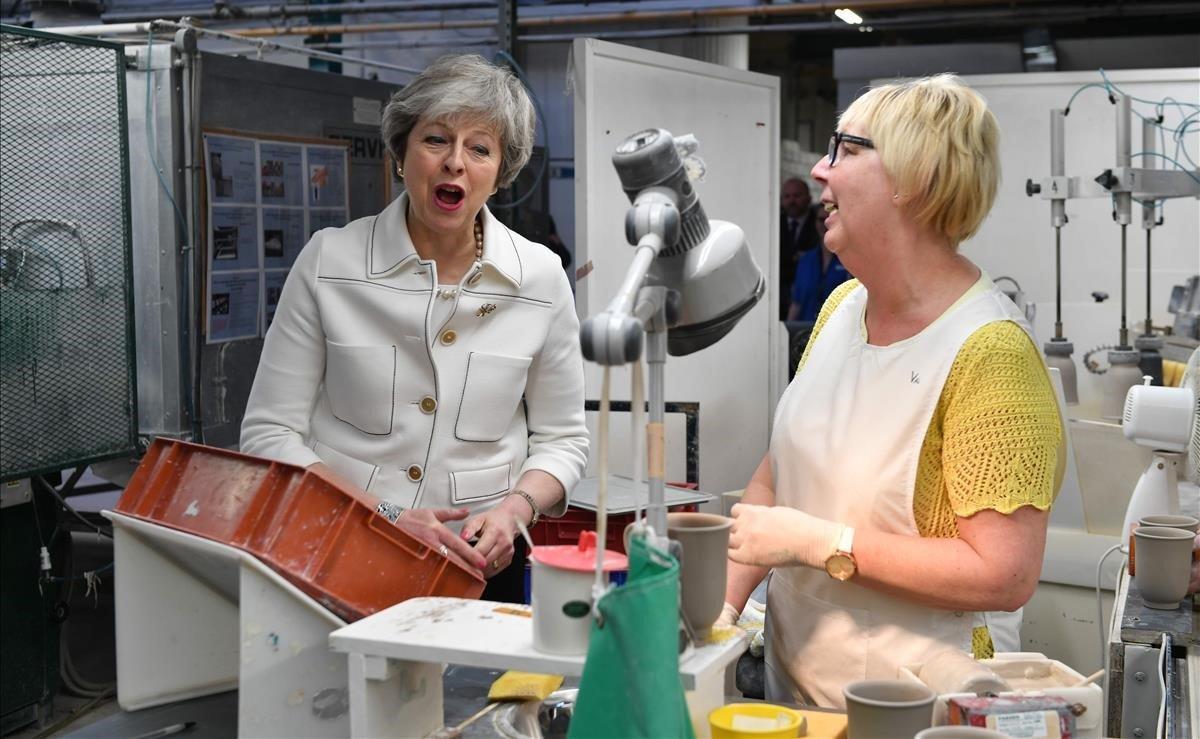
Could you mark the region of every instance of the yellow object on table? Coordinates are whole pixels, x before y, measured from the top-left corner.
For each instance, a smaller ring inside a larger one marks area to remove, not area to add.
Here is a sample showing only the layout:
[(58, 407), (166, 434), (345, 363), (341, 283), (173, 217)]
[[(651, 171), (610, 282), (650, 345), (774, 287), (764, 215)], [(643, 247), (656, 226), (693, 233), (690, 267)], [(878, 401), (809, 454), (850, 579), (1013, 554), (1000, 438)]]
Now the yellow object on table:
[(734, 703), (715, 709), (708, 715), (713, 739), (793, 739), (798, 736), (813, 739), (845, 739), (847, 719), (845, 714), (825, 711), (793, 709), (766, 703)]
[(489, 701), (543, 700), (560, 687), (564, 680), (563, 676), (530, 673), (510, 670), (503, 674), (493, 682), (489, 689), (488, 696)]

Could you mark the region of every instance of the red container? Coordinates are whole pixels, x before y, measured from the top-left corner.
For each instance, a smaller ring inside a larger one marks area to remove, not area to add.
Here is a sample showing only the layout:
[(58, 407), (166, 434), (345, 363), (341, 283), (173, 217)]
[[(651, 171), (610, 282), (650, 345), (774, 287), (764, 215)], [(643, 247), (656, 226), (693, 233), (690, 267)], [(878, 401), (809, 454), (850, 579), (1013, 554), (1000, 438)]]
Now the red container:
[(409, 598), (427, 596), (478, 598), (486, 583), (476, 570), (452, 553), (445, 556), (375, 512), (378, 500), (360, 491), (342, 487), (304, 468), (221, 449), (158, 437), (152, 444), (116, 505), (118, 512), (240, 548), (257, 556), (294, 585), (347, 621), (353, 621)]
[[(530, 535), (535, 545), (573, 545), (577, 543), (583, 531), (594, 531), (596, 527), (596, 512), (591, 510), (568, 507), (564, 515), (556, 519), (544, 518), (530, 530)], [(624, 541), (624, 529), (634, 520), (635, 513), (609, 514), (605, 548), (610, 551), (626, 553)], [(669, 512), (698, 512), (698, 504), (684, 504), (668, 508)]]

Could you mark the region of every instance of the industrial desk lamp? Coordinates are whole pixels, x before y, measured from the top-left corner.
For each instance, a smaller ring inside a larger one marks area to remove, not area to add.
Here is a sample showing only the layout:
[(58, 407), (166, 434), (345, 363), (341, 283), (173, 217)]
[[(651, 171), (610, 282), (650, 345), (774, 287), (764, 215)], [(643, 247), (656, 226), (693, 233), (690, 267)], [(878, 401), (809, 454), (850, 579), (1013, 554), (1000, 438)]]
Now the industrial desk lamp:
[[(693, 135), (675, 137), (664, 129), (647, 129), (629, 136), (615, 151), (612, 161), (631, 205), (625, 216), (626, 239), (635, 247), (634, 258), (615, 296), (603, 311), (585, 320), (581, 327), (582, 353), (586, 359), (608, 366), (620, 366), (640, 359), (645, 341), (649, 371), (649, 428), (662, 430), (664, 415), (664, 381), (666, 354), (682, 356), (708, 347), (727, 334), (764, 294), (765, 280), (746, 243), (744, 231), (735, 224), (707, 218), (684, 163), (699, 146)], [(650, 443), (648, 524), (660, 538), (666, 535), (662, 445)]]

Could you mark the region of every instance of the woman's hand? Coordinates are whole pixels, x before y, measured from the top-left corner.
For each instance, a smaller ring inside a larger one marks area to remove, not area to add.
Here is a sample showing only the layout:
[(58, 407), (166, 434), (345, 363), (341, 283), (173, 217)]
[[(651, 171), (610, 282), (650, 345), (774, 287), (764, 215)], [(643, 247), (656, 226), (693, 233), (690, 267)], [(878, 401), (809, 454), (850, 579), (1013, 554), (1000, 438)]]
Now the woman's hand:
[(714, 628), (723, 627), (735, 627), (740, 617), (740, 612), (736, 607), (725, 601), (720, 615), (713, 625)]
[[(464, 525), (461, 532), (461, 539), (464, 546), (469, 539), (477, 538), (473, 551), (485, 560), (484, 574), (488, 577), (493, 576), (507, 567), (511, 563), (514, 552), (513, 540), (518, 533), (516, 521), (519, 514), (512, 503), (515, 496), (511, 496), (492, 508), (469, 518)], [(523, 500), (517, 499), (525, 509), (525, 513), (529, 510)]]
[(465, 519), (469, 514), (469, 510), (465, 508), (456, 509), (409, 509), (404, 511), (396, 521), (396, 525), (434, 548), (442, 547), (451, 551), (486, 574), (491, 574), (485, 569), (488, 563), (483, 556), (446, 526), (443, 522)]
[(804, 565), (816, 568), (824, 567), (826, 561), (836, 550), (844, 525), (818, 518), (788, 506), (763, 506), (737, 503), (730, 512), (734, 520), (730, 535), (729, 559), (740, 564), (768, 567)]

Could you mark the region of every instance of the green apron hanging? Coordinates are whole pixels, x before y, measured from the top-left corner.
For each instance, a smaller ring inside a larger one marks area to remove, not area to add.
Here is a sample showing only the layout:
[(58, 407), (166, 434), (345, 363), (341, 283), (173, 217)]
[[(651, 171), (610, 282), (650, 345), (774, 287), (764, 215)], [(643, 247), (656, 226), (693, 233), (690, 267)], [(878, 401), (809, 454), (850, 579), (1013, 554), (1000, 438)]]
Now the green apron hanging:
[(569, 732), (569, 739), (609, 739), (613, 737), (640, 737), (693, 739), (694, 735), (679, 675), (678, 641), (680, 580), (678, 562), (671, 556), (649, 548), (643, 539), (635, 537), (630, 541), (629, 574), (626, 584), (609, 591), (597, 604), (600, 620), (593, 620), (589, 640), (589, 648)]

